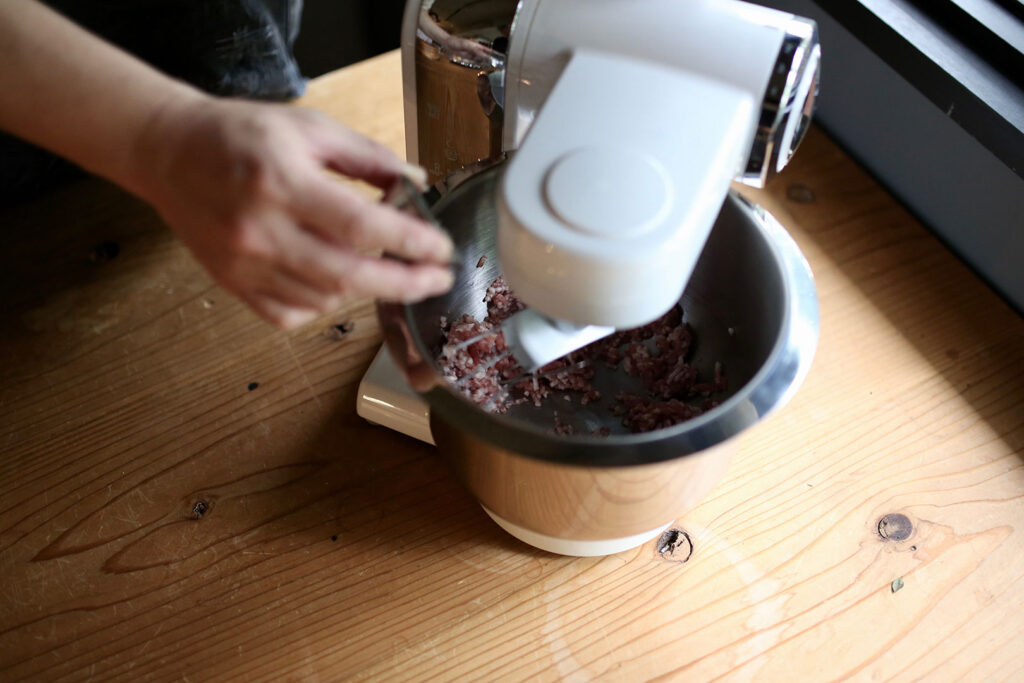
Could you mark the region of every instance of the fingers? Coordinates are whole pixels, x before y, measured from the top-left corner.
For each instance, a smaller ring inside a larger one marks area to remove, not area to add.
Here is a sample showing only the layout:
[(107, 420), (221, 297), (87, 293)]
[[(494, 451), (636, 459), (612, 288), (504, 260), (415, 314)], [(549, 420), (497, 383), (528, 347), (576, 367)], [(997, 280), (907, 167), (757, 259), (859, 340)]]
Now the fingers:
[(327, 313), (337, 310), (343, 303), (343, 289), (337, 286), (323, 287), (312, 284), (308, 279), (297, 277), (292, 273), (285, 270), (271, 269), (262, 274), (258, 285), (253, 288), (254, 294), (273, 299), (291, 308), (302, 309), (320, 313)]
[(241, 296), (242, 300), (255, 312), (266, 321), (282, 329), (293, 329), (309, 323), (316, 319), (320, 314), (315, 311), (289, 306), (269, 296), (258, 294), (250, 293)]
[(379, 249), (394, 256), (418, 262), (449, 263), (453, 255), (453, 244), (444, 232), (429, 224), (384, 204), (368, 202), (353, 189), (327, 178), (318, 177), (305, 184), (301, 197), (295, 198), (300, 219), (324, 239), (340, 246), (367, 249)]
[(409, 264), (386, 258), (353, 255), (346, 278), (346, 288), (354, 296), (370, 296), (382, 299), (411, 303), (442, 294), (450, 290), (454, 282), (454, 276), (449, 268), (430, 264)]
[(251, 268), (230, 287), (262, 317), (281, 328), (289, 329), (308, 323), (319, 316), (337, 310), (348, 300), (359, 298), (379, 298), (410, 303), (441, 294), (451, 289), (454, 279), (450, 268), (431, 264), (411, 264), (392, 259), (361, 255), (320, 241), (315, 236), (296, 231), (291, 235), (289, 255), (302, 252), (302, 256), (264, 262), (261, 266)]
[[(181, 156), (183, 167), (174, 177), (199, 178), (182, 191), (162, 194), (159, 210), (220, 284), (240, 297), (265, 319), (283, 328), (297, 327), (340, 307), (348, 299), (362, 296), (412, 302), (447, 291), (451, 286), (452, 242), (441, 229), (386, 205), (370, 201), (353, 187), (324, 174), (324, 166), (351, 177), (389, 188), (399, 175), (412, 175), (415, 181), (424, 181), (423, 169), (412, 170), (389, 149), (312, 111), (239, 104), (216, 109), (222, 120), (216, 130), (237, 133), (231, 136), (213, 136)], [(253, 182), (243, 184), (237, 191), (223, 191), (223, 173), (199, 175), (197, 169), (229, 169), (256, 160)], [(384, 252), (395, 257), (384, 259), (361, 255), (359, 250)]]
[[(305, 241), (301, 248), (303, 255), (287, 261), (287, 278), (302, 284), (301, 288), (283, 282), (281, 292), (287, 291), (289, 295), (280, 297), (285, 302), (325, 311), (337, 308), (345, 298), (370, 297), (410, 302), (441, 294), (451, 289), (454, 279), (450, 267), (432, 264), (407, 262), (361, 254), (324, 243), (311, 235), (293, 238), (293, 246)], [(298, 253), (300, 248), (292, 248), (291, 253)]]
[(274, 273), (258, 288), (241, 291), (240, 296), (256, 313), (269, 322), (283, 329), (293, 329), (312, 322), (320, 316), (337, 310), (347, 298), (369, 297), (411, 303), (442, 294), (451, 288), (453, 280), (450, 270), (432, 265), (408, 265), (388, 259), (354, 256), (348, 275), (345, 279), (343, 288), (347, 295), (317, 291), (299, 281), (281, 273)]
[(402, 174), (410, 179), (416, 188), (424, 192), (428, 187), (429, 178), (428, 173), (423, 167), (407, 163), (403, 163)]
[(482, 59), (489, 59), (497, 54), (494, 50), (487, 46), (474, 40), (460, 37), (453, 39), (451, 47), (457, 51), (462, 52), (471, 57)]
[(322, 161), (328, 168), (348, 177), (361, 179), (382, 189), (389, 187), (399, 175), (409, 176), (418, 186), (426, 187), (426, 173), (422, 168), (406, 163), (387, 147), (325, 117), (317, 128), (317, 133), (314, 138), (316, 150)]
[[(379, 249), (402, 258), (442, 263), (450, 261), (453, 249), (450, 239), (434, 227), (388, 207), (376, 206), (369, 208), (364, 197), (351, 188), (324, 177), (318, 176), (300, 184), (294, 199), (303, 220), (328, 239), (344, 246)], [(426, 187), (428, 177), (424, 169), (406, 163), (385, 146), (327, 118), (312, 112), (306, 112), (316, 124), (311, 139), (322, 162), (335, 171), (349, 177), (362, 179), (384, 189), (390, 188), (398, 176), (405, 175), (420, 189)]]

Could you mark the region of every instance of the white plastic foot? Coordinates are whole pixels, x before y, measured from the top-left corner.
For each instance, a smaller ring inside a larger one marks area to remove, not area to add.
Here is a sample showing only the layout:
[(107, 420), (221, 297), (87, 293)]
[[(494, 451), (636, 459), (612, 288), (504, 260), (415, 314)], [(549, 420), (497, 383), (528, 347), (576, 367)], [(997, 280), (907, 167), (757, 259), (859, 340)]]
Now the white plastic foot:
[(632, 549), (658, 536), (670, 526), (671, 522), (651, 531), (620, 538), (601, 540), (576, 540), (559, 538), (545, 535), (526, 529), (500, 517), (485, 507), (481, 506), (494, 521), (508, 533), (527, 544), (546, 551), (558, 554), (581, 557), (610, 555)]

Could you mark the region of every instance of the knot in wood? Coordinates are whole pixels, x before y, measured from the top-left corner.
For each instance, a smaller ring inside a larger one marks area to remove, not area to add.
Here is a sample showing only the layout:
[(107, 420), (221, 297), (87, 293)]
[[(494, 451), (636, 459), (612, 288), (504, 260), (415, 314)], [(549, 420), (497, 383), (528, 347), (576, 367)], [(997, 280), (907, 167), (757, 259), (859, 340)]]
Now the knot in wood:
[(892, 513), (884, 516), (879, 520), (877, 528), (880, 536), (885, 540), (900, 541), (908, 539), (913, 531), (913, 524), (907, 516), (899, 513)]
[(787, 198), (792, 201), (797, 203), (806, 204), (812, 203), (816, 201), (816, 195), (810, 188), (802, 184), (792, 184), (787, 187), (786, 194)]
[(693, 549), (692, 541), (686, 532), (677, 528), (672, 528), (664, 532), (658, 540), (656, 548), (659, 555), (664, 559), (668, 561), (682, 564), (688, 561), (692, 555)]
[(333, 341), (342, 341), (344, 338), (355, 330), (355, 323), (350, 321), (349, 321), (329, 326), (326, 331), (326, 336)]
[(209, 511), (210, 507), (209, 503), (202, 500), (198, 500), (194, 505), (192, 509), (192, 515), (194, 519), (200, 519)]

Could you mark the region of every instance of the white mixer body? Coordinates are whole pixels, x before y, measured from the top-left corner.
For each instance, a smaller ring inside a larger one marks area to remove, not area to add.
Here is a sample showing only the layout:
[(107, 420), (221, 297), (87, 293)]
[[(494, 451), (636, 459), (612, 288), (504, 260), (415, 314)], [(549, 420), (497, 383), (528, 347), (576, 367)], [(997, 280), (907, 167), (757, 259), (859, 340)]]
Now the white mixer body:
[(760, 104), (783, 39), (784, 26), (792, 19), (791, 15), (737, 0), (622, 0), (618, 1), (568, 0), (526, 0), (521, 4), (509, 49), (506, 82), (506, 108), (516, 116), (506, 116), (505, 149), (517, 149), (574, 52), (581, 48), (640, 59), (699, 74), (748, 92)]
[[(473, 4), (456, 0), (414, 1), (408, 5), (403, 42), (409, 156), (437, 176), (497, 151), (499, 139), (476, 139), (500, 134), (500, 152), (513, 152), (496, 203), (499, 218), (498, 251), (505, 278), (520, 298), (535, 312), (571, 326), (634, 327), (656, 319), (679, 300), (733, 180), (759, 185), (785, 165), (807, 128), (817, 92), (820, 53), (814, 22), (737, 0), (497, 0)], [(472, 70), (491, 126), (474, 125), (459, 103), (468, 99), (447, 84), (467, 74), (451, 70), (437, 89), (439, 63)], [(488, 22), (487, 10), (507, 15), (507, 20)], [(466, 50), (466, 39), (490, 50)]]

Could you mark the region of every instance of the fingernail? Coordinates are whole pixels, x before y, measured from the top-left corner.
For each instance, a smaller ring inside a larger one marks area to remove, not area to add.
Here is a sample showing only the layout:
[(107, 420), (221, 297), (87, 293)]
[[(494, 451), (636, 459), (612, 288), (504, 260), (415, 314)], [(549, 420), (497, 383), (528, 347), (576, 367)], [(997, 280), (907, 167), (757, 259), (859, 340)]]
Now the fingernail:
[(446, 291), (450, 290), (453, 286), (455, 281), (455, 276), (453, 272), (449, 270), (450, 271), (444, 271), (438, 278), (438, 287)]
[(440, 260), (447, 262), (451, 262), (454, 260), (455, 248), (453, 241), (448, 235), (442, 232), (441, 235), (442, 241), (439, 256)]
[(283, 329), (290, 330), (296, 329), (310, 322), (316, 318), (318, 314), (307, 310), (293, 309), (284, 313), (280, 319), (280, 325)]
[(454, 256), (454, 245), (449, 237), (444, 232), (439, 232), (436, 240), (429, 240), (424, 237), (406, 237), (402, 243), (402, 251), (409, 259), (419, 259), (436, 261), (440, 263), (451, 264)]
[(405, 162), (402, 166), (402, 174), (406, 176), (416, 187), (422, 191), (427, 189), (428, 185), (428, 172), (422, 167)]

